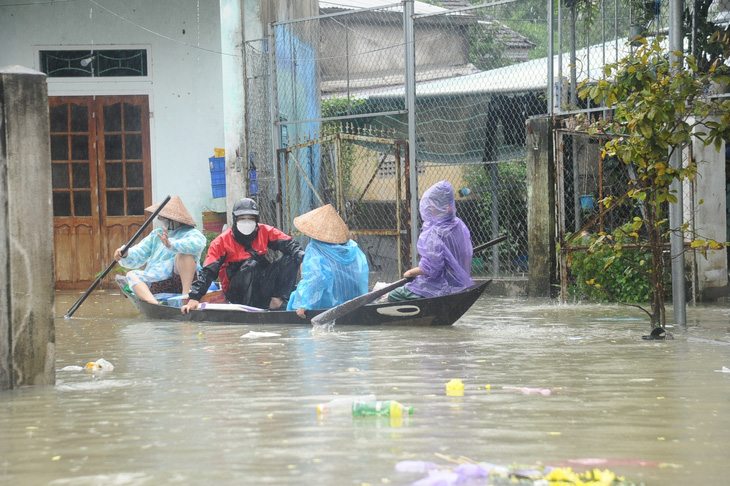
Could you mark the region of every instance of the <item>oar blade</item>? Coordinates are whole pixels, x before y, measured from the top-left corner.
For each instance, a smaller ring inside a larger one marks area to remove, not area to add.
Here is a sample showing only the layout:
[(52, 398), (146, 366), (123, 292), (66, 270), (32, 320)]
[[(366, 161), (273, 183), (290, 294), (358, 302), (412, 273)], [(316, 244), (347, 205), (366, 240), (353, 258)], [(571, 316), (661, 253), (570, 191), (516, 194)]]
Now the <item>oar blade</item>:
[(320, 325), (325, 323), (334, 321), (339, 318), (369, 303), (394, 289), (399, 287), (414, 279), (411, 278), (403, 278), (380, 289), (362, 295), (330, 309), (314, 317), (311, 321), (312, 325)]
[[(80, 306), (106, 275), (113, 269), (117, 262), (114, 260), (81, 297), (69, 310), (66, 314), (63, 315), (64, 318), (70, 318), (73, 314)], [(126, 245), (124, 245), (122, 254), (124, 255), (127, 249), (132, 246), (137, 239), (146, 229), (150, 225), (154, 219), (171, 199), (171, 195), (168, 195), (153, 213), (137, 231)]]

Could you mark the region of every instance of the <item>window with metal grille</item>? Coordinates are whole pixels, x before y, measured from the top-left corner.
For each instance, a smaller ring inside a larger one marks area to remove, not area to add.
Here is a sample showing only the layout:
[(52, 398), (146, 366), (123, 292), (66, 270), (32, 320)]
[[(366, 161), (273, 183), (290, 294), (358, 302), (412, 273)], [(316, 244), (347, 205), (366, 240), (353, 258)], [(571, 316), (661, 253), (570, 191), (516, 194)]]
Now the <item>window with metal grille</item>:
[[(396, 178), (396, 172), (395, 155), (389, 154), (379, 167), (377, 174), (377, 179), (391, 179)], [(425, 169), (423, 163), (419, 162), (417, 166), (418, 175), (421, 175), (425, 173)], [(404, 169), (405, 163), (403, 159), (400, 160), (400, 177), (404, 176)], [(382, 152), (377, 155), (379, 159), (383, 157)]]
[(148, 62), (147, 49), (104, 49), (102, 50), (43, 50), (39, 51), (40, 70), (50, 77), (82, 78), (95, 77), (144, 77), (148, 75)]

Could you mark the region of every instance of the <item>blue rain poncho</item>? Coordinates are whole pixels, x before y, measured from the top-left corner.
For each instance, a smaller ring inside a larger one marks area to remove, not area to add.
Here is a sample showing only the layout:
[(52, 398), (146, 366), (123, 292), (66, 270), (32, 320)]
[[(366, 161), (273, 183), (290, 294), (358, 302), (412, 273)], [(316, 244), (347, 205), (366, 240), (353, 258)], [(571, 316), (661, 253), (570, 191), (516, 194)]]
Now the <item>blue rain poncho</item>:
[(419, 266), (425, 275), (418, 275), (414, 281), (406, 284), (405, 288), (422, 297), (434, 297), (458, 292), (475, 284), (470, 275), (473, 250), (469, 230), (461, 219), (457, 217), (453, 188), (449, 182), (441, 181), (432, 186), (424, 193), (419, 206), (421, 217), (424, 222), (417, 246), (420, 257)]
[(309, 309), (326, 309), (343, 303), (368, 292), (369, 269), (366, 257), (355, 242), (351, 240), (344, 244), (331, 244), (312, 239), (306, 248), (304, 259), (302, 263), (302, 278), (290, 298), (286, 310), (296, 310), (302, 307)]
[(119, 266), (130, 269), (139, 268), (146, 264), (145, 270), (132, 270), (128, 275), (133, 274), (147, 284), (172, 278), (174, 274), (174, 262), (177, 254), (193, 255), (200, 269), (199, 261), (206, 244), (206, 238), (202, 232), (191, 226), (185, 225), (168, 232), (169, 248), (164, 245), (160, 237), (163, 233), (163, 229), (159, 228), (155, 229), (139, 243), (128, 250), (126, 256), (119, 261)]

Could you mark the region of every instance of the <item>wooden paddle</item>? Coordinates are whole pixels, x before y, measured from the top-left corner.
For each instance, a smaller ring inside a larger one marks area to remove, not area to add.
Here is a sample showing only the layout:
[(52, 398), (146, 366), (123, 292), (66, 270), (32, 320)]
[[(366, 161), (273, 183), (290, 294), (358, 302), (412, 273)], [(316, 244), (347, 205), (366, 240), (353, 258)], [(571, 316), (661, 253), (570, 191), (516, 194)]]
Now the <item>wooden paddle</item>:
[[(407, 277), (392, 283), (382, 288), (357, 297), (323, 312), (314, 317), (311, 321), (312, 325), (318, 325), (327, 322), (331, 322), (371, 302), (381, 296), (413, 280), (415, 277)], [(474, 254), (507, 239), (508, 235), (505, 235), (478, 246), (473, 249)]]
[(478, 246), (473, 248), (473, 254), (475, 254), (487, 248), (495, 245), (507, 239), (509, 235), (503, 235)]
[[(114, 259), (111, 264), (106, 269), (96, 280), (91, 286), (63, 317), (66, 318), (70, 318), (73, 314), (102, 280), (114, 267), (118, 263)], [(132, 246), (137, 239), (144, 231), (170, 200), (172, 196), (168, 195), (155, 211), (139, 229), (127, 244), (122, 248), (122, 256), (124, 256), (130, 246)]]

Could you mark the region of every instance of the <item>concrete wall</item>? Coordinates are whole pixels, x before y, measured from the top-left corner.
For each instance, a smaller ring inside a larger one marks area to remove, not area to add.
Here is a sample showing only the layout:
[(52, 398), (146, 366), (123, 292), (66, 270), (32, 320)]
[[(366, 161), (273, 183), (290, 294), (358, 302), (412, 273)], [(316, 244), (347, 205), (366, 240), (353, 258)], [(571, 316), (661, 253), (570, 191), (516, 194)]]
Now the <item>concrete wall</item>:
[[(244, 81), (247, 77), (245, 64), (234, 58), (225, 58), (222, 67), (222, 94), (224, 101), (224, 125), (226, 156), (227, 179), (226, 210), (228, 214), (237, 199), (247, 194), (248, 160), (249, 147), (247, 146), (246, 133), (248, 123), (257, 123), (268, 118), (268, 114), (260, 113), (256, 110), (264, 105), (255, 100), (247, 101), (249, 97)], [(292, 19), (315, 16), (319, 10), (318, 0), (262, 0), (256, 1), (220, 0), (220, 33), (222, 50), (232, 52), (245, 52), (241, 47), (244, 42), (262, 39), (267, 41), (255, 45), (260, 46), (265, 44), (268, 50), (268, 27), (270, 23)], [(278, 130), (272, 130), (272, 136), (279, 138)], [(281, 225), (279, 221), (269, 220), (265, 222)], [(270, 165), (274, 165), (273, 156)], [(263, 204), (267, 201), (259, 201)]]
[(221, 61), (223, 57), (241, 61), (241, 49), (221, 52), (219, 0), (127, 0), (96, 5), (86, 2), (15, 2), (9, 6), (3, 6), (0, 16), (0, 66), (16, 64), (39, 69), (38, 50), (76, 46), (80, 49), (103, 48), (148, 47), (150, 69), (148, 78), (108, 79), (74, 79), (48, 78), (48, 96), (129, 95), (149, 95), (152, 166), (152, 200), (157, 201), (168, 194), (179, 194), (195, 219), (200, 223), (202, 210), (210, 206), (212, 196), (208, 160), (215, 147), (223, 147), (224, 142)]
[[(399, 84), (403, 82), (404, 59), (404, 33), (401, 13), (380, 13), (359, 14), (326, 18), (322, 20), (321, 36), (322, 52), (327, 54), (321, 64), (323, 80), (344, 80), (348, 74), (352, 77), (351, 88), (368, 87), (358, 83), (358, 77), (373, 78), (381, 75), (380, 82), (385, 84), (382, 76), (393, 75), (399, 81), (392, 84)], [(469, 54), (468, 31), (463, 22), (455, 26), (437, 17), (436, 22), (416, 21), (416, 61), (417, 69), (436, 67), (444, 71), (452, 66), (460, 66), (470, 63)], [(349, 51), (350, 59), (345, 58)]]
[(19, 66), (0, 67), (0, 263), (0, 373), (0, 390), (28, 385), (50, 385), (55, 383), (54, 273), (51, 189), (51, 163), (47, 88), (45, 75)]
[[(710, 239), (720, 242), (726, 241), (726, 203), (725, 150), (717, 151), (713, 145), (707, 146), (696, 140), (693, 144), (693, 154), (697, 163), (698, 176), (695, 180), (696, 186), (695, 201), (697, 238)], [(728, 273), (726, 249), (718, 250), (708, 250), (706, 259), (699, 254), (697, 259), (698, 275), (698, 286), (701, 297), (704, 301), (728, 297)], [(720, 122), (718, 116), (716, 121)]]
[(272, 22), (281, 22), (294, 19), (313, 17), (319, 14), (319, 0), (262, 0), (258, 2), (261, 6), (259, 11), (260, 15), (259, 19), (264, 26)]

